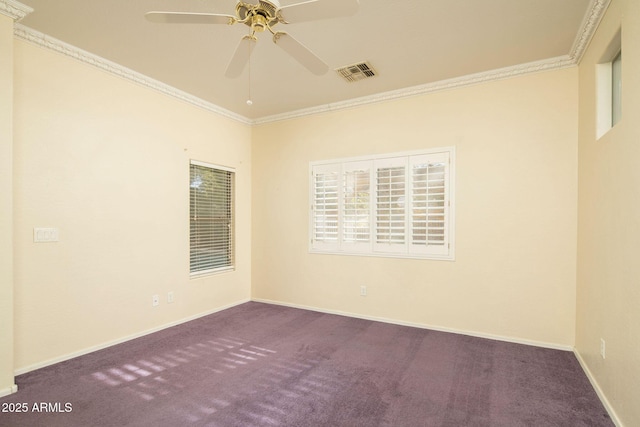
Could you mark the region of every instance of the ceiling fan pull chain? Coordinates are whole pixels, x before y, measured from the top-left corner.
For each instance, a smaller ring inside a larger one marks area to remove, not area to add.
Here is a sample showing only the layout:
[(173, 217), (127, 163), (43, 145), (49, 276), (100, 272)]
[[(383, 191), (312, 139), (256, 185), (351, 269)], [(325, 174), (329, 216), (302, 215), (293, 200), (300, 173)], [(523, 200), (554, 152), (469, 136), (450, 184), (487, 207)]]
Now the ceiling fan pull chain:
[(252, 106), (253, 104), (251, 93), (251, 65), (252, 61), (251, 56), (251, 47), (250, 45), (246, 48), (249, 49), (248, 72), (248, 98), (246, 102), (247, 106)]

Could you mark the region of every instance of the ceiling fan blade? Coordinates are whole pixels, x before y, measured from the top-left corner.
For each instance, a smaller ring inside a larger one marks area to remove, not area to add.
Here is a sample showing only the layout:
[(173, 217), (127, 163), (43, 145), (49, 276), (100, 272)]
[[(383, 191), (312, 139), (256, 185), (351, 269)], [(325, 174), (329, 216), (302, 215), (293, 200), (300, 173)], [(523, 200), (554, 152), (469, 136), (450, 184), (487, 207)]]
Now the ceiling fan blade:
[(356, 13), (359, 7), (359, 0), (312, 0), (281, 7), (277, 13), (278, 18), (283, 22), (288, 23), (293, 23), (332, 18), (346, 16), (350, 16)]
[(225, 76), (229, 78), (233, 78), (237, 77), (241, 74), (250, 58), (253, 49), (257, 40), (256, 36), (246, 35), (240, 41), (231, 60), (226, 69)]
[(145, 16), (147, 20), (154, 23), (187, 24), (232, 24), (236, 22), (236, 18), (231, 15), (204, 13), (171, 12), (151, 11), (146, 13)]
[(273, 41), (301, 64), (314, 74), (319, 75), (323, 75), (328, 71), (329, 67), (318, 57), (306, 47), (294, 38), (288, 34), (283, 32), (276, 32), (273, 37)]

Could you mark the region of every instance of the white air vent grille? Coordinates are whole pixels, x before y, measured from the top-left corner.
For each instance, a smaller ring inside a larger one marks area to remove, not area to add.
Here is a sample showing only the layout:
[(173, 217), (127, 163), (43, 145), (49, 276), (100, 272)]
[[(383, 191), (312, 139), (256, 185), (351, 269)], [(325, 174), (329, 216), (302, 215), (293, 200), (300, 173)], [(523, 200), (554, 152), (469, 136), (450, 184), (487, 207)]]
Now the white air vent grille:
[(376, 76), (377, 72), (373, 68), (369, 62), (365, 62), (355, 64), (342, 67), (335, 70), (336, 72), (348, 82), (355, 82), (364, 79)]

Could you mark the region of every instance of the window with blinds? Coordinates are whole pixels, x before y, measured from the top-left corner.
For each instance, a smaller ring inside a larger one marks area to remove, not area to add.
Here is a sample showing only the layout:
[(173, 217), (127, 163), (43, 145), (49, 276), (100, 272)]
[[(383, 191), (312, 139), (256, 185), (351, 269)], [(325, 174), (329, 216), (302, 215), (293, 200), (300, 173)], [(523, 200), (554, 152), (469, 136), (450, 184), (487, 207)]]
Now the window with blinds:
[(234, 186), (235, 172), (230, 169), (199, 162), (191, 161), (190, 168), (190, 271), (191, 275), (201, 275), (234, 269)]
[(452, 260), (454, 256), (453, 243), (453, 147), (425, 152), (393, 154), (382, 156), (311, 163), (311, 231), (310, 252), (357, 254), (442, 259)]

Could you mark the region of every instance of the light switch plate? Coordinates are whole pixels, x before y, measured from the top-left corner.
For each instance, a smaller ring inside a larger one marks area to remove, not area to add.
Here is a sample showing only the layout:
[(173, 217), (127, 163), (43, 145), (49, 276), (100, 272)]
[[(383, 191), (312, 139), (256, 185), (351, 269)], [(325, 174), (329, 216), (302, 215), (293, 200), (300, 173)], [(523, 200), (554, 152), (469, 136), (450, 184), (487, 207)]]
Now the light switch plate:
[(59, 229), (51, 227), (38, 227), (34, 229), (34, 242), (38, 243), (43, 242), (59, 242)]

